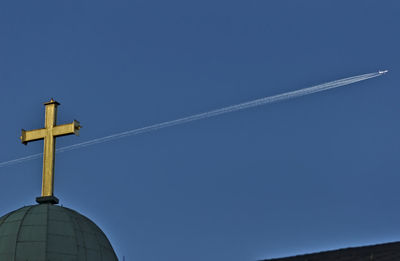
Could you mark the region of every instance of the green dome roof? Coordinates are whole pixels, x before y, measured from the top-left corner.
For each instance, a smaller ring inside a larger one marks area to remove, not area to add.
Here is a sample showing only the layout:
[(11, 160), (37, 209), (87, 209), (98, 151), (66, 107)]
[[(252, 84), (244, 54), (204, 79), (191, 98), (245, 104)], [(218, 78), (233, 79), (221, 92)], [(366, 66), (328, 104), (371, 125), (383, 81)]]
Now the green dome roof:
[(38, 204), (40, 205), (27, 206), (12, 212), (0, 218), (0, 260), (9, 261), (116, 261), (118, 260), (109, 241), (99, 227), (90, 220), (77, 212), (67, 208), (49, 204)]

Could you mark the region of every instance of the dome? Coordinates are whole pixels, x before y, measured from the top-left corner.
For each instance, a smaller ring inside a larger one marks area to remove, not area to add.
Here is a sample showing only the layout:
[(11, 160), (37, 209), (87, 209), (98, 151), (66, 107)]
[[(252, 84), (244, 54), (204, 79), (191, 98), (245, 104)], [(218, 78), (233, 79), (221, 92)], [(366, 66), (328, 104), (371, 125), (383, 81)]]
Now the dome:
[(87, 218), (73, 210), (63, 207), (51, 204), (38, 204), (40, 205), (25, 206), (0, 218), (0, 260), (15, 261), (116, 261), (118, 260), (109, 241), (105, 235), (97, 225)]

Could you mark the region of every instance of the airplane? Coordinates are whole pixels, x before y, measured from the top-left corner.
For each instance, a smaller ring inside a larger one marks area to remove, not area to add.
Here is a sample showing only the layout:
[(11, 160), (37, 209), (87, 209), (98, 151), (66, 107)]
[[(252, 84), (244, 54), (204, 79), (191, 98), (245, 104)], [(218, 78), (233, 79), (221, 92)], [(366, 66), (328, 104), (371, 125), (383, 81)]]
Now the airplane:
[(384, 74), (388, 72), (388, 70), (379, 70), (378, 73), (380, 74)]

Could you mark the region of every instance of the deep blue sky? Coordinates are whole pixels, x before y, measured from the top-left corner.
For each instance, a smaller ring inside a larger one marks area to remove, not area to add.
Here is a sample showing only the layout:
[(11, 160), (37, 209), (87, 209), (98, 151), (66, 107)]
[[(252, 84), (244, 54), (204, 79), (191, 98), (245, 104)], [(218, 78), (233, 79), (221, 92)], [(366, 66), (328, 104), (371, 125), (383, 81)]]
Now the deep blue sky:
[[(61, 154), (56, 159), (56, 192), (63, 205), (74, 209), (94, 220), (106, 232), (120, 259), (145, 261), (164, 260), (186, 261), (223, 260), (237, 261), (262, 259), (344, 247), (400, 240), (399, 175), (400, 168), (399, 79), (400, 56), (399, 49), (400, 1), (353, 1), (269, 1), (182, 1), (1, 1), (0, 6), (0, 77), (1, 95), (0, 162), (43, 151), (41, 141), (24, 147), (19, 141), (20, 129), (42, 128), (44, 119), (43, 103), (53, 97), (60, 102), (59, 123), (67, 123), (76, 117), (84, 126), (79, 137), (58, 138), (57, 146), (65, 146), (107, 135), (345, 77), (386, 69), (391, 70), (387, 75), (339, 89), (208, 119)], [(0, 169), (0, 215), (29, 204), (40, 194), (42, 160), (36, 160)]]

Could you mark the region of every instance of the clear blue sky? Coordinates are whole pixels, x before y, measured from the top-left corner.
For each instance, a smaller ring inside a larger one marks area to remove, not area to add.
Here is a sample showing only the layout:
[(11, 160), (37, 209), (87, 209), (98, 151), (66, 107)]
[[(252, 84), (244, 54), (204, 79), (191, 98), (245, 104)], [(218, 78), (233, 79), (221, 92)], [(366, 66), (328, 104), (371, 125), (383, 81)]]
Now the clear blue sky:
[[(56, 161), (56, 194), (63, 205), (72, 208), (89, 217), (106, 232), (120, 259), (145, 261), (166, 260), (184, 261), (253, 260), (352, 246), (400, 240), (400, 210), (399, 206), (400, 160), (399, 87), (400, 1), (353, 1), (269, 1), (182, 1), (22, 1), (0, 2), (0, 107), (1, 115), (0, 142), (0, 162), (43, 151), (41, 141), (24, 147), (19, 141), (20, 129), (42, 128), (44, 119), (43, 103), (53, 97), (62, 104), (59, 108), (59, 123), (67, 123), (76, 117), (84, 126), (79, 137), (58, 138), (57, 146), (65, 146), (107, 135), (345, 77), (386, 69), (391, 70), (387, 75), (338, 89), (276, 104), (268, 105), (60, 154)], [(42, 160), (36, 160), (0, 169), (0, 215), (29, 204), (40, 194)]]

